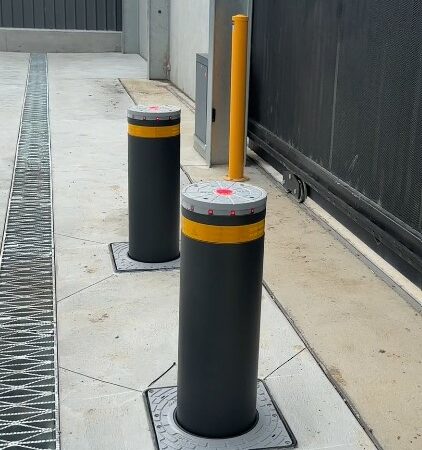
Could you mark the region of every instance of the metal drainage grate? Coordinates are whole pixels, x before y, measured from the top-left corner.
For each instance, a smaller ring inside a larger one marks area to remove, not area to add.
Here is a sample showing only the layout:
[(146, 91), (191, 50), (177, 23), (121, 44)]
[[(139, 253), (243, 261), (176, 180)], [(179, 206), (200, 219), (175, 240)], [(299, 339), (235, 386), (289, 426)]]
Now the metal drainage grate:
[(55, 303), (53, 231), (50, 160), (50, 145), (48, 107), (47, 61), (44, 54), (33, 54), (31, 58), (15, 164), (15, 168), (0, 258), (0, 449), (59, 449), (57, 427), (58, 422)]

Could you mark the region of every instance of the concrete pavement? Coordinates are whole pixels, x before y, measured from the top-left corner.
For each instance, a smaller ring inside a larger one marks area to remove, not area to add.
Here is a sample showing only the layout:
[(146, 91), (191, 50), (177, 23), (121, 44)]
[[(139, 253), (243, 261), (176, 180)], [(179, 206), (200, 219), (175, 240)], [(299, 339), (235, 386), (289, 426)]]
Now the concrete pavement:
[[(127, 184), (126, 109), (132, 102), (118, 79), (143, 79), (146, 73), (146, 64), (141, 58), (131, 55), (49, 55), (50, 115), (53, 163), (60, 381), (61, 439), (64, 450), (107, 449), (154, 449), (141, 392), (164, 373), (154, 386), (176, 384), (178, 288), (179, 271), (123, 274), (114, 274), (107, 244), (127, 239)], [(373, 444), (336, 390), (344, 390), (385, 448), (405, 450), (418, 448), (420, 412), (420, 317), (311, 216), (283, 193), (276, 183), (255, 166), (247, 169), (252, 181), (269, 192), (265, 278), (276, 298), (264, 291), (259, 376), (264, 379), (297, 438), (299, 449), (375, 449)], [(192, 147), (194, 119), (190, 106), (182, 103), (182, 165), (195, 180), (222, 177), (224, 168), (208, 169)], [(145, 81), (123, 81), (135, 102), (180, 104), (165, 84)], [(26, 74), (24, 55), (8, 54), (8, 71), (18, 74), (13, 104), (22, 96)], [(2, 169), (1, 189), (7, 190), (11, 175), (11, 167)], [(9, 146), (0, 146), (0, 157), (12, 162), (14, 149)], [(15, 108), (9, 123), (10, 132), (16, 134), (20, 117)], [(334, 387), (313, 356), (317, 353), (326, 371), (338, 384)], [(309, 345), (309, 349), (290, 323), (291, 318)], [(280, 304), (286, 310), (287, 318), (279, 309)]]
[[(154, 386), (176, 384), (178, 288), (179, 271), (126, 274), (113, 274), (106, 244), (127, 239), (126, 109), (132, 102), (116, 78), (134, 78), (131, 72), (138, 70), (137, 79), (143, 76), (143, 61), (139, 58), (137, 63), (123, 55), (114, 72), (106, 70), (109, 60), (89, 65), (81, 56), (82, 70), (68, 71), (69, 63), (64, 55), (49, 55), (50, 64), (52, 136), (57, 256), (60, 383), (62, 441), (64, 449), (119, 448), (153, 449), (141, 395), (148, 385), (171, 367), (170, 371)], [(373, 445), (332, 385), (328, 381), (295, 332), (268, 295), (264, 295), (260, 367), (260, 376), (265, 378), (299, 440), (301, 449), (336, 447), (346, 449), (373, 449)], [(202, 159), (192, 150), (194, 118), (189, 108), (182, 104), (182, 161), (184, 165), (204, 168)], [(178, 99), (161, 83), (141, 82), (141, 98), (144, 103), (177, 103)], [(295, 389), (289, 389), (283, 380), (295, 379)], [(70, 56), (73, 66), (78, 67), (78, 56)]]
[[(328, 376), (366, 424), (367, 428), (386, 450), (412, 450), (422, 445), (422, 349), (419, 344), (422, 340), (421, 316), (353, 253), (340, 242), (335, 232), (323, 223), (304, 205), (299, 205), (286, 194), (272, 177), (255, 165), (246, 169), (252, 183), (263, 187), (269, 193), (266, 232), (266, 253), (264, 265), (264, 278), (279, 304), (320, 362)], [(181, 162), (194, 181), (222, 178), (226, 172), (226, 167), (206, 168), (187, 142)], [(145, 81), (123, 80), (124, 85), (139, 104), (148, 93), (148, 85)], [(159, 84), (155, 83), (150, 88), (156, 102), (171, 102), (167, 89), (157, 92)], [(182, 114), (186, 124), (185, 132), (190, 136), (193, 132), (191, 125), (192, 113), (186, 107)]]
[(0, 117), (0, 226), (0, 235), (2, 235), (9, 194), (10, 185), (11, 181), (19, 131), (20, 117), (22, 109), (28, 66), (28, 54), (17, 54), (0, 52), (0, 96), (1, 100)]

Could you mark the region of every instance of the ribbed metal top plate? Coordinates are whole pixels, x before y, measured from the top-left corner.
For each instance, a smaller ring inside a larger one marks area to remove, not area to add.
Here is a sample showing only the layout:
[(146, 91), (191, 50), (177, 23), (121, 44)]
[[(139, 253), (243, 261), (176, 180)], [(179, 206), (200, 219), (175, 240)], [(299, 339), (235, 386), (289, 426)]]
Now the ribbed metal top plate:
[(128, 108), (127, 116), (132, 119), (139, 120), (172, 120), (180, 118), (181, 110), (179, 107), (171, 105), (135, 105)]
[(212, 181), (208, 182), (200, 182), (192, 184), (183, 189), (182, 194), (182, 206), (186, 209), (200, 214), (209, 215), (211, 210), (213, 215), (219, 215), (223, 216), (232, 215), (247, 215), (259, 213), (264, 210), (266, 206), (267, 194), (264, 190), (258, 187), (244, 183), (236, 183), (228, 181)]

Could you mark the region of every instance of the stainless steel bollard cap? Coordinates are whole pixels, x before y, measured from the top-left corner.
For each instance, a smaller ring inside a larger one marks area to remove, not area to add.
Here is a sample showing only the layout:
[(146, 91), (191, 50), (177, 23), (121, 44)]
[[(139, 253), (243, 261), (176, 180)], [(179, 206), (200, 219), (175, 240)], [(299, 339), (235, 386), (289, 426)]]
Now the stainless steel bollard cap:
[(263, 189), (249, 184), (226, 181), (211, 181), (207, 182), (200, 182), (192, 184), (184, 188), (182, 192), (182, 207), (188, 210), (199, 214), (221, 216), (239, 216), (259, 213), (266, 209), (267, 193)]
[(132, 119), (139, 120), (173, 120), (180, 119), (181, 111), (179, 107), (171, 105), (135, 105), (128, 108), (127, 117)]

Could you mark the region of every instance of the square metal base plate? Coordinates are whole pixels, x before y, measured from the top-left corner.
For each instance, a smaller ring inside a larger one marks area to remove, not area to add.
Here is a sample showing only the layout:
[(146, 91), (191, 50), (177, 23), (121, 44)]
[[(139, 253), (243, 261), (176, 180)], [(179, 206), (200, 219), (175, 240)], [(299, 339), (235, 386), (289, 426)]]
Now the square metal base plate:
[(128, 254), (129, 244), (126, 242), (121, 242), (119, 243), (114, 243), (110, 244), (110, 249), (115, 270), (118, 272), (152, 271), (161, 270), (172, 270), (180, 268), (180, 258), (172, 261), (160, 263), (146, 263), (137, 261), (130, 258)]
[(177, 450), (190, 449), (225, 450), (229, 449), (244, 450), (262, 450), (292, 448), (296, 446), (296, 441), (285, 420), (272, 399), (263, 382), (258, 380), (257, 393), (257, 401), (258, 421), (252, 429), (243, 435), (226, 439), (207, 439), (193, 435), (183, 430), (177, 423), (174, 418), (177, 402), (177, 387), (157, 388), (148, 389), (145, 394), (150, 415), (150, 420), (154, 430), (156, 442), (156, 447), (160, 450)]

